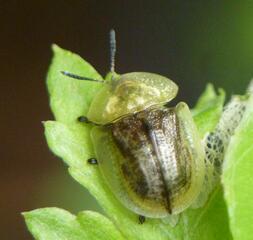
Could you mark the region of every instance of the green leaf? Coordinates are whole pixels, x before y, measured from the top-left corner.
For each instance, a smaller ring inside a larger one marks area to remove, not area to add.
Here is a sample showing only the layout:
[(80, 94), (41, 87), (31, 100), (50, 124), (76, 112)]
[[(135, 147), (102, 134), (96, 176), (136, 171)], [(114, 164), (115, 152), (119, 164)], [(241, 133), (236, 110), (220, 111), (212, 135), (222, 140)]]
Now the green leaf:
[(196, 105), (192, 111), (194, 119), (195, 122), (198, 128), (199, 132), (202, 137), (207, 133), (212, 131), (215, 127), (219, 120), (223, 109), (223, 106), (225, 98), (225, 92), (221, 89), (220, 88), (217, 95), (212, 84), (208, 84), (205, 90), (201, 96), (200, 97)]
[(125, 239), (122, 235), (116, 228), (114, 224), (112, 222), (102, 215), (98, 213), (90, 211), (83, 211), (78, 214), (77, 219), (81, 224), (84, 229), (89, 233), (89, 238), (86, 239), (103, 239), (107, 240), (110, 239), (121, 240)]
[(61, 121), (67, 123), (71, 123), (75, 122), (78, 115), (85, 115), (87, 112), (90, 104), (93, 97), (102, 86), (102, 84), (100, 83), (88, 81), (81, 81), (75, 80), (61, 74), (61, 71), (67, 71), (78, 75), (100, 80), (102, 80), (102, 78), (90, 64), (85, 61), (79, 56), (68, 51), (61, 49), (58, 45), (53, 45), (53, 49), (54, 55), (48, 74), (47, 79), (47, 84), (50, 97), (50, 105), (55, 117), (56, 121)]
[(253, 96), (251, 96), (247, 105), (247, 108), (241, 123), (236, 131), (234, 136), (231, 140), (225, 159), (225, 163), (223, 169), (223, 173), (222, 180), (225, 192), (225, 198), (227, 203), (230, 222), (231, 229), (234, 239), (235, 240), (248, 240), (252, 239), (253, 213), (253, 203), (252, 199), (253, 193), (253, 179), (252, 175), (253, 171)]
[[(86, 114), (91, 101), (97, 91), (101, 88), (101, 84), (92, 82), (73, 80), (61, 75), (59, 71), (64, 70), (85, 76), (93, 78), (101, 79), (97, 72), (87, 63), (78, 56), (69, 52), (54, 46), (54, 57), (50, 69), (47, 82), (49, 91), (51, 108), (57, 121), (50, 121), (44, 122), (46, 139), (51, 150), (65, 161), (69, 167), (69, 171), (75, 180), (87, 188), (96, 199), (103, 209), (107, 216), (126, 239), (147, 240), (160, 239), (158, 240), (169, 239), (173, 240), (182, 239), (197, 240), (201, 239), (208, 240), (231, 239), (226, 208), (221, 187), (217, 187), (204, 207), (197, 209), (190, 209), (181, 214), (178, 224), (174, 227), (170, 225), (176, 220), (170, 218), (164, 219), (148, 219), (142, 226), (138, 222), (138, 216), (124, 207), (115, 197), (104, 182), (97, 166), (87, 165), (87, 158), (95, 157), (90, 137), (90, 131), (91, 127), (77, 122), (76, 120), (78, 116)], [(207, 132), (213, 129), (220, 115), (224, 99), (224, 94), (221, 90), (219, 95), (216, 95), (212, 87), (209, 86), (199, 101), (194, 111), (194, 118), (202, 136)], [(34, 220), (32, 225), (27, 221), (29, 228), (33, 235), (39, 239), (52, 239), (42, 237), (47, 235), (48, 228), (40, 228), (39, 215), (34, 215)], [(83, 237), (83, 232), (82, 227), (78, 225), (73, 230), (71, 223), (63, 221), (66, 225), (70, 224), (69, 228)], [(98, 228), (100, 223), (94, 220), (94, 231)], [(77, 239), (69, 237), (62, 232), (62, 239)], [(51, 234), (56, 231), (59, 225), (55, 225), (55, 229), (50, 229)], [(84, 218), (82, 222), (85, 226), (88, 224)], [(59, 221), (64, 216), (58, 215)], [(76, 221), (74, 216), (71, 214), (73, 221)], [(45, 218), (45, 224), (48, 222)]]
[(94, 212), (86, 211), (79, 213), (77, 217), (64, 210), (56, 208), (43, 208), (28, 212), (23, 213), (27, 225), (30, 231), (36, 239), (55, 240), (61, 240), (65, 239), (72, 240), (84, 240), (97, 239), (106, 240), (111, 239), (118, 240), (122, 240), (124, 239), (117, 229), (115, 227), (112, 222), (100, 214)]

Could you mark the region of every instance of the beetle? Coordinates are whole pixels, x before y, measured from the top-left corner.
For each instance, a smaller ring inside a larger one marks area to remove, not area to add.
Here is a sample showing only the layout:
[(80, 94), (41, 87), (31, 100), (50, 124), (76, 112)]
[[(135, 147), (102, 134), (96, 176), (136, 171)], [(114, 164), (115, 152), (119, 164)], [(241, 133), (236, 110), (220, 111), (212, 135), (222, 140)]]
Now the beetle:
[[(118, 75), (114, 72), (116, 48), (115, 32), (113, 29), (110, 33), (111, 53), (111, 79), (107, 82), (76, 75), (62, 70), (62, 74), (75, 79), (93, 81), (104, 84), (103, 88), (95, 96), (90, 106), (87, 116), (79, 116), (78, 120), (87, 124), (92, 124), (91, 137), (94, 146), (95, 154), (94, 158), (88, 159), (89, 164), (97, 164), (104, 179), (116, 198), (127, 208), (139, 215), (140, 224), (144, 222), (145, 218), (162, 218), (179, 214), (189, 207), (197, 207), (202, 206), (215, 185), (215, 175), (220, 168), (226, 146), (228, 145), (229, 139), (241, 118), (245, 109), (245, 103), (240, 98), (236, 98), (226, 107), (219, 123), (212, 133), (207, 134), (205, 138), (201, 139), (191, 113), (187, 104), (181, 101), (174, 107), (168, 107), (167, 103), (176, 97), (179, 88), (172, 80), (158, 74), (143, 72), (134, 72)], [(240, 113), (236, 119), (231, 120)]]

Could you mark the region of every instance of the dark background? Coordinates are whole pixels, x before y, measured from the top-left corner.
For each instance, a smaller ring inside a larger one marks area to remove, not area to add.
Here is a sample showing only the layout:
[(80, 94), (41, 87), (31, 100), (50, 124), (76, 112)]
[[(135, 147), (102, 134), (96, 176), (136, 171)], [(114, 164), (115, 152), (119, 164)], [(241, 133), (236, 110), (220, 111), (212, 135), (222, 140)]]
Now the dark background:
[(53, 119), (48, 106), (48, 99), (45, 83), (45, 78), (51, 56), (50, 44), (54, 43), (79, 54), (88, 61), (103, 75), (109, 70), (109, 56), (108, 33), (111, 27), (116, 29), (118, 49), (116, 63), (116, 72), (144, 71), (160, 73), (174, 80), (180, 87), (179, 99), (186, 101), (192, 106), (208, 81), (218, 87), (222, 87), (229, 93), (242, 93), (253, 74), (253, 3), (242, 1), (115, 1), (84, 1), (79, 0), (51, 1), (42, 0), (32, 1), (0, 1), (0, 73), (1, 85), (0, 104), (1, 150), (0, 185), (1, 190), (0, 203), (0, 239), (32, 239), (26, 228), (20, 212), (48, 206), (57, 206), (75, 212), (85, 209), (98, 209), (94, 200), (87, 192), (70, 178), (63, 163), (51, 154), (47, 147), (43, 134), (42, 120)]

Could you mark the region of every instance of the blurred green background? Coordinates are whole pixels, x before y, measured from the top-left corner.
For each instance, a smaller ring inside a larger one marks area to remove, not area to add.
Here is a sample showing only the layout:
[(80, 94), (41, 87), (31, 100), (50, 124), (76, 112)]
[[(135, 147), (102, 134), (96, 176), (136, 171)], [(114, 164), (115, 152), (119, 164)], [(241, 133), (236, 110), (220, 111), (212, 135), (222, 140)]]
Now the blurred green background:
[(0, 96), (1, 112), (1, 156), (0, 179), (1, 194), (0, 201), (0, 239), (32, 239), (26, 229), (20, 212), (48, 206), (56, 206), (69, 210), (74, 213), (86, 209), (99, 209), (94, 199), (68, 175), (66, 166), (50, 153), (45, 142), (41, 121), (53, 118), (48, 105), (48, 98), (45, 85), (45, 77), (52, 54), (50, 48), (51, 43), (57, 43), (62, 47), (78, 53), (95, 67), (103, 75), (109, 70), (109, 54), (108, 33), (111, 28), (116, 29), (118, 50), (116, 61), (116, 70), (120, 73), (135, 71), (144, 71), (160, 73), (174, 80), (180, 87), (178, 100), (184, 100), (192, 106), (208, 81), (216, 86), (224, 88), (229, 95), (233, 93), (242, 93), (253, 76), (253, 1), (109, 1), (82, 0), (49, 1), (43, 0), (31, 1), (0, 1), (0, 46), (1, 92)]

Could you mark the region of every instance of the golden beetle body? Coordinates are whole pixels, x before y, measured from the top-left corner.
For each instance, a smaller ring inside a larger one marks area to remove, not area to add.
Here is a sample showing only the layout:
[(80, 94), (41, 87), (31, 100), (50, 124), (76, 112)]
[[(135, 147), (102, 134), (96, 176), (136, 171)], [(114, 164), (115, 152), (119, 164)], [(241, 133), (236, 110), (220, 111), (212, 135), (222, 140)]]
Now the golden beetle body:
[(154, 218), (164, 217), (170, 214), (178, 214), (191, 205), (198, 195), (202, 186), (204, 177), (204, 151), (190, 112), (187, 105), (181, 102), (174, 109), (163, 106), (176, 96), (178, 88), (174, 82), (160, 75), (148, 73), (136, 72), (125, 74), (105, 84), (104, 88), (95, 96), (87, 115), (89, 121), (103, 125), (94, 127), (91, 132), (94, 147), (100, 170), (109, 187), (118, 199), (128, 208), (141, 215)]
[[(105, 181), (118, 200), (127, 208), (139, 215), (152, 218), (163, 218), (169, 216), (176, 216), (189, 207), (200, 207), (206, 202), (208, 195), (214, 188), (221, 170), (222, 161), (231, 136), (240, 122), (246, 109), (247, 99), (235, 96), (226, 106), (215, 129), (209, 133), (201, 140), (189, 109), (186, 103), (180, 102), (174, 107), (167, 107), (167, 103), (174, 99), (177, 94), (178, 88), (174, 82), (167, 78), (157, 74), (144, 72), (133, 72), (118, 76), (114, 71), (114, 57), (116, 50), (115, 32), (111, 30), (111, 51), (112, 55), (111, 70), (111, 79), (107, 81), (102, 81), (76, 75), (68, 72), (62, 71), (64, 75), (81, 80), (103, 82), (104, 85), (94, 98), (89, 109), (87, 116), (78, 117), (79, 121), (93, 124), (91, 135), (95, 152), (95, 158), (88, 159), (88, 163), (97, 164)], [(145, 221), (141, 217), (139, 222)]]

